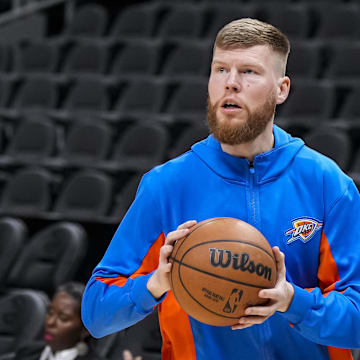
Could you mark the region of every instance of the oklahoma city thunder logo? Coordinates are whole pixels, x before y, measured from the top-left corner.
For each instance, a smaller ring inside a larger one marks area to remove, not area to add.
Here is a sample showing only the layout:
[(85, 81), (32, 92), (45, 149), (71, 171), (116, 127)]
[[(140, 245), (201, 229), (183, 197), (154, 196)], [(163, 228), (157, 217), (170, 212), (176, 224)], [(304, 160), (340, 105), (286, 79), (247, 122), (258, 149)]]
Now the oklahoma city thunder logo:
[(292, 220), (293, 228), (292, 228), (285, 232), (285, 236), (292, 236), (287, 240), (287, 244), (290, 244), (298, 239), (302, 241), (303, 243), (307, 243), (322, 226), (322, 223), (312, 218), (307, 218), (299, 218)]

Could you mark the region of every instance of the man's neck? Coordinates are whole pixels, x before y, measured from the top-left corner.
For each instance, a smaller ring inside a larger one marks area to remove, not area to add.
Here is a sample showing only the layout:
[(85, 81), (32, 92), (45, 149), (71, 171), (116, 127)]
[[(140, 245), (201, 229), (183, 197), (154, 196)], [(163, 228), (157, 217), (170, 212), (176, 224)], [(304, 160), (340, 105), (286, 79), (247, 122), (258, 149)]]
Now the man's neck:
[(260, 134), (257, 138), (250, 142), (236, 145), (232, 145), (221, 143), (221, 147), (223, 151), (233, 156), (247, 158), (249, 162), (253, 162), (254, 157), (259, 154), (266, 152), (272, 149), (274, 145), (273, 125), (273, 121), (270, 121), (267, 125), (263, 133)]

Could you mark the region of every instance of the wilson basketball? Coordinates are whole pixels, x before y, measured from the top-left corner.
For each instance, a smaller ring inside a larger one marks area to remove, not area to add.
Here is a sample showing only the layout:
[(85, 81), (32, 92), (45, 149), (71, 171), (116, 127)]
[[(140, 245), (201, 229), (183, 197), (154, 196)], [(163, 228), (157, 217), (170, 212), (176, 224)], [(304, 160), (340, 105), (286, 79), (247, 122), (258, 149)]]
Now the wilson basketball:
[(185, 312), (197, 320), (211, 325), (222, 326), (230, 326), (236, 324), (248, 306), (265, 304), (267, 300), (258, 297), (258, 293), (261, 289), (274, 287), (276, 280), (276, 264), (271, 247), (264, 236), (257, 229), (245, 222), (232, 218), (213, 218), (197, 223), (187, 236), (177, 241), (171, 255), (172, 267), (170, 276), (171, 282), (171, 289), (176, 299)]

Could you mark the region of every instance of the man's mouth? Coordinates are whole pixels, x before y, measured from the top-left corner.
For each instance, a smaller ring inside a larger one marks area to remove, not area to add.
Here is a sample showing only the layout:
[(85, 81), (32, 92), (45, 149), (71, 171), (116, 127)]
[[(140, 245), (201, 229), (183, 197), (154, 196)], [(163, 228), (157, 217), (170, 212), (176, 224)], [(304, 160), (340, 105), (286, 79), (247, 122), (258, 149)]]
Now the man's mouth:
[(242, 108), (238, 105), (233, 103), (225, 103), (223, 106), (223, 108), (228, 109), (239, 109)]

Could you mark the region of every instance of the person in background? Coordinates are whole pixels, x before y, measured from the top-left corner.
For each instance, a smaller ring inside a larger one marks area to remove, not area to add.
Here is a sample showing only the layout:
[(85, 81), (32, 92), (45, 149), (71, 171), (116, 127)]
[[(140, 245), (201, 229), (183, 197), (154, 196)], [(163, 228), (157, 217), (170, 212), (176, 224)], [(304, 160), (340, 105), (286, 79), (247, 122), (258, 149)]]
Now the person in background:
[(83, 324), (81, 318), (81, 301), (84, 289), (84, 284), (76, 282), (70, 282), (62, 285), (57, 288), (48, 309), (45, 324), (44, 340), (26, 345), (18, 350), (14, 360), (99, 360), (101, 359), (88, 341), (90, 336)]

